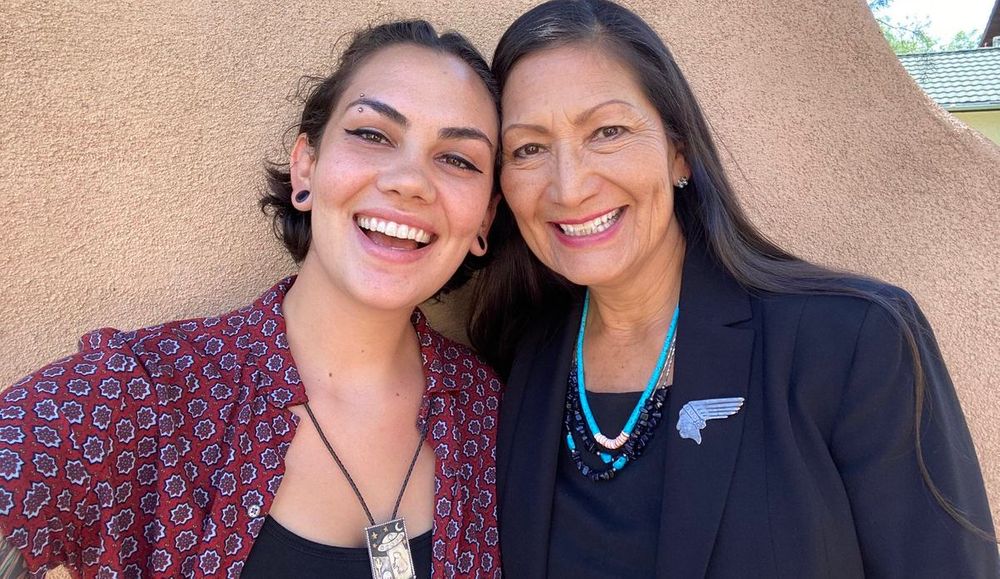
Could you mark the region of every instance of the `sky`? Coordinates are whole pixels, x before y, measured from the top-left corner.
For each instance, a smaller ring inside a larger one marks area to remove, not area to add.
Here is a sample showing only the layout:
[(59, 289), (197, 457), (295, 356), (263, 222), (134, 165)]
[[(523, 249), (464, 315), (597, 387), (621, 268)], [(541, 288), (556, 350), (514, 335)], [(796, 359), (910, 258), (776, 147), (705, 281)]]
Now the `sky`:
[(976, 29), (980, 34), (985, 26), (995, 0), (893, 0), (884, 13), (894, 21), (903, 22), (910, 18), (919, 21), (928, 20), (930, 24), (928, 31), (930, 35), (943, 40), (950, 40), (958, 31)]

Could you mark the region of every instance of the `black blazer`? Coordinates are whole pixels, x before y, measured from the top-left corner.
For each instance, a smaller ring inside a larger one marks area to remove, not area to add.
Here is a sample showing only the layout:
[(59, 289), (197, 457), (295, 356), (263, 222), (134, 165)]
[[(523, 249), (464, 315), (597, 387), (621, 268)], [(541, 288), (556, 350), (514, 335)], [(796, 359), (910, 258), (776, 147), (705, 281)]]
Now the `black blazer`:
[[(859, 298), (828, 296), (751, 296), (698, 248), (689, 248), (683, 271), (674, 383), (657, 436), (669, 438), (656, 577), (666, 578), (723, 577), (1000, 577), (997, 547), (959, 527), (935, 501), (921, 478), (914, 446), (912, 361), (899, 330), (881, 307)], [(550, 521), (568, 375), (580, 313), (579, 304), (565, 321), (534, 328), (519, 344), (501, 409), (498, 446), (498, 475), (502, 561), (505, 574), (518, 579), (544, 578), (547, 566)], [(930, 329), (910, 297), (896, 288), (878, 286), (880, 290), (907, 300), (925, 330), (918, 336), (928, 387), (922, 430), (923, 454), (936, 486), (975, 523), (992, 532), (992, 523), (977, 459), (959, 404)], [(681, 438), (675, 427), (681, 407), (690, 400), (738, 396), (746, 398), (743, 409), (729, 418), (709, 421), (702, 432), (703, 444)]]

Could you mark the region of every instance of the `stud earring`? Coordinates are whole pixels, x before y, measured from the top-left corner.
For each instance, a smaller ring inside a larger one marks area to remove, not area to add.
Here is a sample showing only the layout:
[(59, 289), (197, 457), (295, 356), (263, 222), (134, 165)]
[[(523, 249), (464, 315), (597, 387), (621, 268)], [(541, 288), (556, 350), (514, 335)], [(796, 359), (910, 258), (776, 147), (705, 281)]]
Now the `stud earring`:
[(294, 197), (295, 201), (299, 203), (303, 203), (308, 198), (310, 194), (310, 190), (302, 190), (296, 193)]
[(679, 189), (682, 189), (686, 187), (689, 183), (689, 179), (685, 176), (678, 179), (675, 186)]
[(487, 251), (487, 242), (483, 235), (477, 235), (477, 241), (480, 248), (484, 253)]

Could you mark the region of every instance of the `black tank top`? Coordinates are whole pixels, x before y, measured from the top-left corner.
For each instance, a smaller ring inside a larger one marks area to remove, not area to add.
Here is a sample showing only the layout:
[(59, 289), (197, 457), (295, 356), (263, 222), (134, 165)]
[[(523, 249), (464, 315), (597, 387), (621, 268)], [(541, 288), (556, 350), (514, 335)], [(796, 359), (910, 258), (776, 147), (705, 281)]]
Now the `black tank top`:
[[(569, 454), (564, 440), (560, 446), (549, 540), (548, 577), (582, 579), (654, 578), (659, 537), (667, 443), (672, 427), (664, 416), (643, 455), (625, 468), (611, 481), (595, 482), (581, 475)], [(591, 393), (588, 398), (596, 420), (603, 432), (618, 433), (640, 397), (640, 392), (616, 393)], [(595, 457), (584, 451), (584, 461), (593, 467), (605, 466)]]
[[(330, 546), (307, 540), (293, 533), (268, 516), (265, 520), (242, 571), (241, 579), (257, 579), (294, 578), (299, 579), (318, 578), (371, 579), (372, 575), (367, 549)], [(430, 578), (431, 574), (431, 530), (409, 541), (418, 579)]]

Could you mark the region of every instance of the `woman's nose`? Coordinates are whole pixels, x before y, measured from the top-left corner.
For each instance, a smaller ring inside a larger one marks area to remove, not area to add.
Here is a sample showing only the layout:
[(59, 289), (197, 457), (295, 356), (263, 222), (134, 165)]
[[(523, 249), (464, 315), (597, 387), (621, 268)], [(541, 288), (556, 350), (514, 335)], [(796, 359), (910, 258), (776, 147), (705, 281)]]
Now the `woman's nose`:
[(398, 160), (380, 171), (376, 183), (379, 190), (383, 192), (397, 194), (403, 197), (418, 199), (428, 202), (432, 202), (436, 196), (433, 184), (427, 174), (427, 169), (422, 162), (410, 156), (402, 156)]
[(550, 194), (554, 202), (564, 205), (571, 206), (576, 205), (591, 194), (588, 188), (588, 171), (578, 152), (569, 147), (562, 147), (556, 150), (554, 172), (551, 182)]

